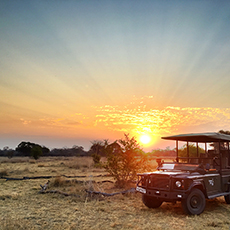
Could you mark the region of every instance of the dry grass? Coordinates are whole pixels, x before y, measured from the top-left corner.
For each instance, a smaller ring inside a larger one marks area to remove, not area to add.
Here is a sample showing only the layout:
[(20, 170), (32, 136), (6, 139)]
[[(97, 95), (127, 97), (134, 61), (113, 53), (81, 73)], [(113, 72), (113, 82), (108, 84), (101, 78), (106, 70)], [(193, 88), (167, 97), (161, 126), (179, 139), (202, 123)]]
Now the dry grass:
[(7, 170), (5, 169), (1, 169), (0, 172), (0, 177), (8, 176)]
[[(0, 180), (0, 230), (19, 229), (88, 229), (173, 229), (229, 229), (230, 225), (230, 205), (225, 204), (224, 199), (220, 198), (211, 200), (207, 200), (207, 205), (204, 213), (198, 216), (188, 216), (183, 213), (180, 203), (174, 204), (165, 203), (158, 209), (149, 209), (143, 205), (140, 194), (133, 194), (119, 195), (111, 197), (95, 196), (91, 197), (87, 196), (85, 189), (92, 189), (103, 192), (114, 192), (119, 190), (114, 188), (114, 183), (93, 183), (93, 179), (99, 182), (106, 178), (95, 177), (96, 175), (107, 174), (101, 169), (96, 169), (92, 167), (92, 158), (41, 158), (33, 164), (28, 160), (20, 159), (16, 162), (11, 159), (5, 161), (0, 164), (0, 172), (7, 172), (8, 176), (12, 177), (35, 176), (55, 176), (51, 180), (49, 189), (54, 189), (66, 192), (72, 194), (78, 194), (79, 197), (64, 196), (59, 194), (39, 194), (40, 188), (40, 184), (45, 184), (48, 179), (10, 181)], [(77, 178), (77, 180), (84, 180), (84, 183), (76, 183), (75, 178), (68, 178), (61, 176), (63, 174), (71, 176), (88, 176), (85, 178)]]

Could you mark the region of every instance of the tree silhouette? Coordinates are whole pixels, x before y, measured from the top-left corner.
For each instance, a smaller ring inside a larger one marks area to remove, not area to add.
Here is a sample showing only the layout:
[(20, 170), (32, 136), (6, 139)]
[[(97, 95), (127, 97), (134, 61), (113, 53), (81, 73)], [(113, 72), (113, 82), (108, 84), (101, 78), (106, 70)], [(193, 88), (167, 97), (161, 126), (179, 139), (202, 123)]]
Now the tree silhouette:
[[(192, 157), (197, 157), (197, 146), (196, 148), (195, 144), (189, 144), (189, 156)], [(179, 157), (187, 157), (187, 144), (186, 144), (182, 146), (183, 147), (178, 150)], [(205, 153), (205, 150), (202, 148), (198, 146), (198, 152), (201, 153)]]
[(32, 153), (30, 153), (32, 157), (36, 160), (43, 154), (42, 149), (40, 146), (36, 145), (32, 147), (31, 152)]
[(17, 151), (23, 155), (26, 156), (30, 156), (35, 158), (33, 159), (37, 159), (42, 155), (48, 154), (50, 151), (47, 147), (43, 146), (43, 147), (38, 144), (23, 141), (23, 142), (20, 143), (16, 149), (16, 151)]
[(124, 134), (124, 138), (117, 140), (110, 144), (108, 141), (94, 143), (91, 149), (94, 153), (101, 154), (105, 154), (107, 160), (102, 165), (111, 175), (115, 180), (118, 187), (123, 187), (130, 181), (136, 179), (137, 171), (147, 169), (148, 163), (147, 165), (148, 159), (145, 154), (141, 149), (138, 143), (134, 137), (130, 138), (128, 134)]

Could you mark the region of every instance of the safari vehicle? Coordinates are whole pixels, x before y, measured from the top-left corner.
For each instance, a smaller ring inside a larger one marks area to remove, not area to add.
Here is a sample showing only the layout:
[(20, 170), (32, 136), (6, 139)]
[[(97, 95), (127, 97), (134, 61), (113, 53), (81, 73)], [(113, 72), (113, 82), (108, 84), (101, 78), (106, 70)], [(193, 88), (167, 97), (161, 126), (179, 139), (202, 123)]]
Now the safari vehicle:
[[(199, 215), (204, 211), (206, 204), (206, 199), (212, 199), (217, 197), (224, 196), (226, 203), (230, 205), (230, 151), (229, 149), (230, 135), (228, 135), (217, 133), (197, 133), (193, 134), (186, 134), (164, 137), (161, 139), (176, 140), (176, 159), (171, 162), (164, 162), (162, 159), (158, 160), (158, 166), (156, 171), (138, 174), (138, 180), (136, 190), (142, 194), (143, 203), (150, 208), (159, 208), (163, 202), (175, 202), (180, 201), (186, 214), (195, 215)], [(187, 157), (180, 157), (178, 153), (178, 142), (180, 141), (187, 142)], [(189, 149), (189, 142), (195, 142), (197, 147), (196, 156), (190, 156)], [(199, 143), (203, 143), (205, 147), (204, 153), (199, 153)], [(213, 150), (207, 150), (207, 145), (208, 143), (215, 147)]]

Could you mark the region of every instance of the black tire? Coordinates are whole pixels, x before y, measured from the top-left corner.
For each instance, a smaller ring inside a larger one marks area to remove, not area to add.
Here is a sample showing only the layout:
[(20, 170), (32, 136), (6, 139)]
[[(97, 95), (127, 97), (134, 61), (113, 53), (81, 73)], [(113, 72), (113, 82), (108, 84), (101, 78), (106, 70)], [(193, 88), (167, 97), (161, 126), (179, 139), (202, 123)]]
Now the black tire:
[(206, 205), (206, 200), (204, 195), (202, 191), (198, 189), (194, 188), (190, 193), (186, 199), (184, 199), (181, 201), (182, 207), (186, 214), (193, 215), (197, 215), (201, 214), (204, 210)]
[(228, 204), (230, 204), (230, 195), (226, 195), (225, 198), (225, 202)]
[(143, 194), (142, 196), (142, 200), (145, 205), (149, 208), (156, 208), (160, 207), (163, 202), (163, 201), (155, 197), (153, 197)]
[[(225, 202), (228, 204), (230, 204), (230, 194), (223, 197), (225, 197)], [(227, 191), (230, 192), (230, 185), (228, 185), (228, 187)], [(230, 183), (230, 181), (227, 182)]]

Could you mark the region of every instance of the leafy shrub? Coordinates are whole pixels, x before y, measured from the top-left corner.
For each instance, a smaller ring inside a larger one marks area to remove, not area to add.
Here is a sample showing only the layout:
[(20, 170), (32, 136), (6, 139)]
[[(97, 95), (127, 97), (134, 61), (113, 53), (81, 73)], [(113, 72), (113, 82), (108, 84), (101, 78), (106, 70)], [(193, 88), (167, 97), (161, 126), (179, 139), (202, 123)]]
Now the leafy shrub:
[(110, 173), (115, 180), (118, 187), (123, 187), (130, 181), (136, 179), (137, 172), (144, 170), (149, 169), (149, 159), (147, 155), (141, 150), (139, 145), (134, 136), (130, 139), (129, 134), (124, 134), (124, 138), (109, 144), (107, 140), (103, 142), (105, 143), (100, 145), (103, 146), (103, 150), (99, 150), (105, 153), (106, 157), (106, 161), (102, 165), (105, 170)]
[(31, 156), (36, 160), (43, 154), (42, 149), (40, 146), (33, 146), (31, 150)]
[(94, 165), (99, 165), (100, 164), (101, 156), (99, 154), (95, 153), (94, 153), (91, 155), (93, 158)]

